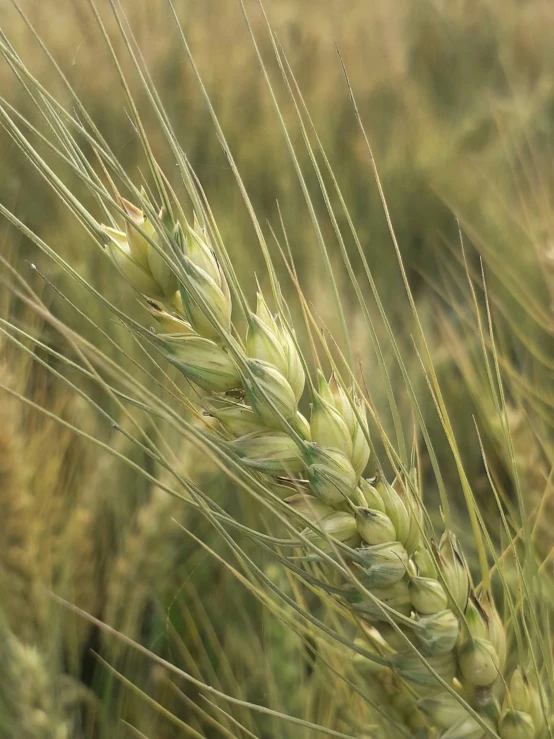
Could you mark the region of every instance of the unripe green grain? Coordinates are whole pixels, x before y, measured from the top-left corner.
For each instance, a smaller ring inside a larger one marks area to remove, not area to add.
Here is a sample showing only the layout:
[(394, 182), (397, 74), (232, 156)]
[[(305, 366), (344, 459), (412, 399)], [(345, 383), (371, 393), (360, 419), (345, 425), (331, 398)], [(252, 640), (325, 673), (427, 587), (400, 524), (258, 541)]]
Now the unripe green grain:
[(396, 539), (396, 531), (389, 517), (379, 511), (367, 508), (356, 508), (356, 522), (360, 535), (365, 542), (372, 545), (394, 542)]
[(383, 513), (386, 513), (386, 509), (382, 498), (376, 488), (367, 480), (363, 478), (360, 478), (359, 483), (359, 488), (365, 502), (365, 507), (377, 510)]
[(418, 626), (415, 630), (416, 639), (426, 648), (427, 652), (435, 654), (452, 651), (456, 644), (459, 632), (459, 623), (454, 613), (450, 610), (445, 610), (429, 616), (425, 616), (417, 619)]
[(127, 241), (125, 233), (116, 230), (106, 226), (101, 227), (108, 238), (106, 249), (113, 262), (128, 282), (140, 293), (152, 298), (164, 298), (164, 292), (154, 278), (149, 268), (147, 269), (134, 259)]
[(322, 500), (331, 505), (343, 503), (348, 498), (353, 496), (357, 487), (357, 476), (348, 458), (340, 450), (325, 449), (312, 442), (305, 446), (305, 458), (308, 466), (307, 471), (309, 482), (314, 493)]
[(230, 448), (243, 459), (244, 463), (249, 466), (267, 473), (278, 474), (294, 474), (300, 472), (303, 468), (304, 464), (301, 453), (297, 445), (291, 437), (285, 433), (278, 431), (271, 430), (255, 432), (242, 437), (229, 444)]
[(412, 577), (409, 583), (410, 595), (414, 608), (420, 613), (426, 615), (434, 614), (447, 609), (447, 597), (443, 587), (438, 581), (431, 578), (417, 577)]
[(297, 405), (294, 393), (290, 385), (284, 376), (274, 365), (258, 360), (248, 360), (248, 366), (255, 380), (245, 375), (244, 380), (248, 399), (252, 407), (265, 424), (271, 427), (278, 427), (281, 423), (280, 416), (289, 421), (297, 414)]
[(248, 356), (252, 358), (261, 360), (275, 366), (286, 379), (288, 371), (288, 363), (279, 339), (256, 315), (251, 314), (249, 321), (249, 326), (246, 341), (246, 351)]
[(400, 542), (395, 541), (371, 546), (362, 546), (357, 553), (357, 561), (366, 576), (369, 587), (391, 585), (402, 579), (406, 573), (408, 562), (408, 554)]
[(535, 726), (531, 716), (527, 713), (516, 710), (507, 710), (500, 718), (498, 730), (501, 739), (535, 739), (536, 735)]
[(310, 421), (311, 439), (324, 448), (329, 449), (337, 449), (350, 459), (352, 455), (352, 441), (346, 425), (340, 413), (331, 404), (326, 401), (316, 392), (314, 396)]
[(181, 370), (183, 374), (203, 389), (209, 392), (224, 392), (240, 387), (241, 379), (236, 366), (231, 358), (214, 342), (196, 335), (183, 335), (183, 336), (164, 338), (164, 346), (167, 350), (169, 361)]
[(230, 332), (232, 307), (228, 296), (210, 275), (187, 258), (185, 262), (185, 270), (192, 287), (200, 296), (218, 322), (218, 326), (213, 325), (203, 305), (196, 302), (185, 286), (181, 286), (180, 292), (182, 311), (199, 334), (205, 337), (216, 340), (220, 339), (220, 328), (226, 332)]
[(481, 638), (468, 639), (458, 650), (458, 660), (460, 669), (463, 676), (469, 683), (475, 686), (484, 687), (492, 685), (498, 676), (499, 672), (498, 657), (493, 645), (488, 640)]
[(439, 560), (441, 571), (451, 596), (460, 609), (465, 610), (467, 603), (469, 594), (470, 582), (468, 569), (459, 544), (455, 536), (450, 532), (445, 532), (441, 538), (439, 545)]
[(325, 551), (332, 551), (333, 546), (328, 537), (350, 546), (355, 546), (359, 543), (359, 539), (354, 518), (351, 514), (334, 511), (319, 521), (321, 532), (317, 532), (310, 529), (306, 529), (302, 532), (304, 536), (319, 548)]

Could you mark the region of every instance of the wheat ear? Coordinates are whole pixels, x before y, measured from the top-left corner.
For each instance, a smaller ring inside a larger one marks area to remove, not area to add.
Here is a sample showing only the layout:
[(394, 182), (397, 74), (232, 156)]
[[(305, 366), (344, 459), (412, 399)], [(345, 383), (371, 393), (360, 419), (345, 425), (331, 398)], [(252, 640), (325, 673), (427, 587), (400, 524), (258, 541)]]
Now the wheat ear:
[(397, 718), (414, 732), (428, 727), (442, 737), (479, 737), (496, 732), (502, 739), (539, 738), (545, 729), (542, 693), (520, 667), (507, 679), (503, 674), (506, 663), (506, 633), (489, 589), (475, 594), (459, 541), (447, 530), (437, 545), (426, 535), (425, 513), (413, 473), (402, 474), (391, 484), (381, 476), (367, 480), (362, 476), (370, 456), (370, 441), (364, 405), (354, 386), (347, 387), (334, 373), (328, 382), (320, 372), (316, 388), (310, 382), (311, 412), (309, 422), (297, 409), (306, 384), (305, 364), (293, 330), (282, 311), (274, 315), (260, 292), (256, 312), (247, 314), (248, 328), (244, 343), (232, 339), (232, 294), (206, 230), (173, 217), (166, 208), (157, 214), (145, 197), (141, 208), (121, 199), (127, 216), (124, 232), (105, 226), (106, 251), (125, 278), (144, 296), (160, 330), (148, 339), (201, 393), (199, 400), (204, 412), (218, 419), (227, 447), (244, 465), (276, 480), (291, 493), (286, 499), (294, 519), (311, 524), (298, 531), (310, 560), (323, 562), (326, 556), (346, 562), (357, 582), (334, 589), (341, 605), (357, 615), (363, 625), (357, 642), (367, 655), (356, 659)]

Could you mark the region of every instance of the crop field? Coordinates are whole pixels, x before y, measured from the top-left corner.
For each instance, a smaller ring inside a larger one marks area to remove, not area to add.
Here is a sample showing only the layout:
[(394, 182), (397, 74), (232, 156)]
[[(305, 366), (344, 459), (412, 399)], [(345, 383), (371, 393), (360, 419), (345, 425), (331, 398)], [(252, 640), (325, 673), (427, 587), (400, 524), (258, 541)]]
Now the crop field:
[(176, 737), (258, 739), (393, 739), (551, 739), (554, 735), (553, 582), (554, 474), (554, 4), (543, 0), (0, 0), (0, 739), (172, 739)]

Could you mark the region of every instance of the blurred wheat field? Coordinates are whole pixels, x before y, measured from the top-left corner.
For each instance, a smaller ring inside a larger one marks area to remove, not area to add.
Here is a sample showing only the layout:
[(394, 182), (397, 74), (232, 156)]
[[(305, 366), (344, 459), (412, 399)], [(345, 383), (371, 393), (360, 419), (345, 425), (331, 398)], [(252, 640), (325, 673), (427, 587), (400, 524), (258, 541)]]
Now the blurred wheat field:
[[(483, 273), (492, 310), (519, 477), (545, 578), (545, 592), (551, 593), (553, 414), (553, 336), (554, 244), (552, 142), (554, 126), (554, 7), (547, 1), (436, 0), (266, 0), (265, 8), (293, 71), (348, 205), (417, 390), (424, 390), (427, 381), (412, 343), (414, 328), (384, 216), (335, 47), (340, 49), (371, 141), (405, 265), (453, 419), (463, 459), (494, 539), (503, 542), (487, 472), (497, 484), (508, 518), (516, 508), (514, 472), (484, 370), (467, 269), (483, 306)], [(289, 627), (295, 615), (267, 605), (232, 574), (226, 548), (202, 518), (162, 491), (167, 473), (127, 440), (130, 420), (94, 386), (37, 345), (32, 361), (2, 339), (0, 371), (0, 654), (8, 667), (0, 678), (0, 738), (52, 737), (315, 736), (319, 733), (238, 708), (243, 729), (224, 719), (225, 732), (212, 721), (194, 687), (176, 687), (162, 668), (50, 600), (50, 590), (216, 688), (248, 701), (346, 730), (340, 702), (304, 635)], [(175, 4), (197, 64), (274, 255), (283, 292), (295, 312), (295, 286), (278, 255), (284, 226), (301, 285), (325, 327), (335, 336), (341, 331), (307, 209), (238, 2), (181, 0)], [(176, 134), (213, 206), (232, 260), (246, 276), (243, 288), (250, 299), (267, 278), (255, 234), (164, 0), (137, 0), (122, 7)], [(21, 8), (76, 91), (131, 178), (140, 182), (146, 166), (126, 100), (87, 0), (21, 1)], [(3, 284), (18, 285), (10, 264), (30, 282), (44, 306), (43, 318), (2, 286), (0, 318), (29, 327), (49, 349), (78, 359), (70, 334), (58, 332), (47, 314), (117, 356), (102, 330), (138, 364), (143, 355), (133, 338), (30, 243), (6, 222), (0, 226)], [(115, 304), (140, 317), (134, 294), (70, 219), (62, 202), (43, 182), (3, 128), (0, 132), (0, 200)], [(181, 471), (246, 521), (264, 521), (264, 510), (237, 496), (228, 478), (168, 428), (166, 440)], [(15, 3), (0, 0), (2, 33), (39, 80), (68, 106), (72, 104)], [(357, 360), (371, 379), (377, 364), (337, 249), (330, 250)], [(456, 474), (430, 397), (422, 408), (448, 485), (460, 502), (459, 534), (469, 529)], [(176, 166), (130, 65), (133, 92), (160, 168), (172, 174)], [(47, 126), (12, 69), (0, 66), (0, 95), (43, 131)], [(318, 187), (292, 104), (282, 84), (276, 84), (279, 100), (310, 188)], [(260, 8), (250, 2), (248, 14), (270, 72), (279, 78)], [(409, 431), (415, 423), (390, 349), (385, 358)], [(96, 3), (121, 59), (126, 53), (108, 2)], [(53, 367), (91, 396), (107, 414), (104, 418), (48, 371)], [(243, 545), (284, 589), (296, 587), (244, 538)], [(314, 197), (316, 215), (328, 243), (335, 241), (323, 198)], [(383, 388), (376, 384), (370, 395), (387, 429), (392, 428)], [(86, 440), (86, 434), (147, 470), (151, 480)], [(186, 518), (187, 528), (222, 556), (219, 562), (178, 526)], [(343, 655), (330, 649), (325, 659), (340, 671)], [(94, 315), (94, 327), (63, 296)], [(352, 243), (348, 244), (354, 270), (362, 268)], [(137, 410), (136, 417), (147, 433), (150, 421)], [(40, 152), (53, 167), (56, 158), (43, 146)], [(103, 660), (114, 666), (129, 683), (115, 677)]]

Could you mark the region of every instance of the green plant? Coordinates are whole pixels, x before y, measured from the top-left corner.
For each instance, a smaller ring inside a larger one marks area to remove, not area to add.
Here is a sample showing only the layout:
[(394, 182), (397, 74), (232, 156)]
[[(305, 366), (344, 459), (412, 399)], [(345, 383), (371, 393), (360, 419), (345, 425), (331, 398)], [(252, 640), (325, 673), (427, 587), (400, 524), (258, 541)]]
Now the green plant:
[[(339, 676), (374, 712), (374, 721), (402, 733), (435, 731), (444, 736), (540, 736), (547, 731), (548, 695), (541, 687), (544, 675), (551, 676), (547, 636), (541, 633), (534, 608), (536, 569), (521, 491), (517, 491), (521, 511), (522, 547), (512, 546), (513, 533), (505, 520), (503, 533), (519, 588), (504, 588), (505, 619), (501, 619), (494, 605), (488, 559), (492, 558), (504, 584), (503, 568), (480, 518), (392, 229), (421, 362), (449, 446), (471, 524), (471, 542), (478, 555), (478, 574), (473, 581), (457, 540), (449, 529), (453, 515), (416, 393), (360, 243), (326, 157), (324, 177), (310, 144), (311, 124), (281, 49), (275, 45), (275, 55), (297, 110), (320, 191), (326, 203), (345, 266), (373, 342), (389, 402), (395, 437), (391, 439), (371, 400), (370, 385), (357, 370), (346, 321), (326, 246), (301, 169), (297, 170), (343, 331), (336, 345), (326, 333), (300, 289), (284, 233), (283, 261), (299, 294), (295, 316), (301, 316), (310, 351), (302, 352), (293, 327), (299, 325), (284, 300), (264, 236), (241, 182), (221, 130), (217, 128), (256, 230), (267, 268), (271, 302), (259, 295), (256, 313), (252, 312), (201, 186), (173, 134), (130, 36), (121, 28), (182, 177), (182, 185), (174, 185), (157, 164), (130, 94), (128, 101), (150, 170), (151, 193), (136, 187), (84, 110), (85, 125), (50, 98), (5, 45), (3, 53), (32, 87), (56, 140), (40, 139), (86, 190), (78, 195), (58, 177), (25, 133), (26, 122), (7, 106), (2, 109), (3, 122), (21, 148), (140, 295), (158, 331), (109, 301), (3, 205), (2, 213), (121, 322), (145, 352), (141, 375), (121, 376), (119, 363), (75, 334), (52, 322), (74, 348), (79, 361), (56, 358), (98, 385), (132, 422), (125, 434), (175, 482), (160, 485), (207, 518), (247, 568), (253, 591), (265, 601), (272, 591), (281, 597), (333, 669), (332, 650), (356, 654), (354, 674), (343, 668)], [(343, 217), (348, 223), (377, 312), (394, 353), (435, 478), (447, 530), (438, 543), (422, 496), (431, 476), (423, 482), (418, 443), (406, 441), (406, 421), (397, 404), (361, 281), (355, 274), (324, 182), (329, 177)], [(206, 453), (271, 520), (266, 531), (241, 523), (189, 480), (176, 465), (159, 422)], [(299, 606), (283, 587), (277, 586), (233, 537), (241, 534), (289, 570), (293, 582), (317, 596), (321, 604)], [(501, 375), (491, 371), (491, 383), (501, 417), (507, 416)], [(98, 174), (79, 152), (77, 137), (93, 148), (102, 165)], [(486, 357), (497, 363), (493, 335), (480, 326)], [(23, 350), (29, 334), (14, 324), (5, 331)], [(373, 453), (370, 479), (362, 478), (376, 436), (386, 453)], [(365, 729), (354, 714), (340, 719), (357, 736)], [(310, 422), (298, 409), (305, 385), (311, 407)], [(142, 427), (130, 410), (139, 407), (152, 425)], [(192, 384), (185, 392), (170, 365)], [(329, 382), (323, 374), (325, 367), (333, 370)], [(295, 165), (295, 149), (287, 138)]]

